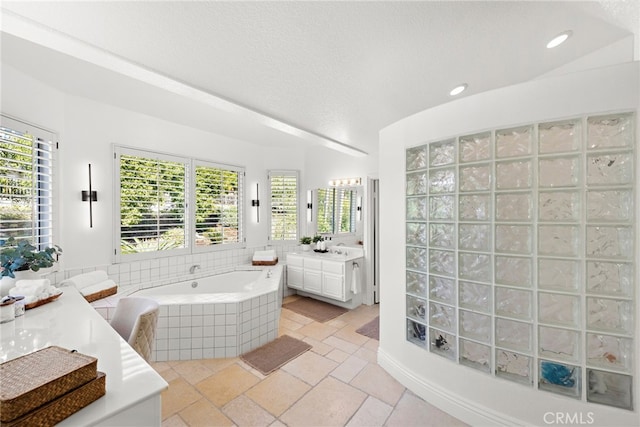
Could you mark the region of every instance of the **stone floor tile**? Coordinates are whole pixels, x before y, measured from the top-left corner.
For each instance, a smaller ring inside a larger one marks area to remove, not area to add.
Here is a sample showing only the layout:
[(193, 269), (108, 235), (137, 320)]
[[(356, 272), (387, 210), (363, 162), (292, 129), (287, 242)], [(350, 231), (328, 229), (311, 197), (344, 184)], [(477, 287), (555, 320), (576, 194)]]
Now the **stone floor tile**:
[(185, 361), (179, 365), (175, 365), (173, 368), (180, 376), (191, 384), (196, 384), (201, 381), (213, 374), (213, 371), (208, 368), (198, 360), (193, 360), (191, 361)]
[(339, 365), (337, 363), (313, 352), (308, 351), (284, 365), (281, 369), (293, 375), (311, 385), (316, 385), (325, 377)]
[(322, 341), (336, 332), (337, 330), (336, 328), (317, 322), (312, 322), (300, 328), (296, 332), (315, 339), (319, 341)]
[(386, 425), (392, 427), (420, 426), (431, 427), (462, 427), (468, 425), (424, 401), (413, 393), (405, 392), (390, 415)]
[(180, 416), (176, 414), (170, 417), (165, 420), (163, 420), (161, 426), (164, 427), (188, 427), (189, 425), (184, 422)]
[(332, 377), (327, 377), (304, 396), (280, 417), (281, 421), (290, 426), (343, 426), (359, 408), (368, 395)]
[(190, 384), (182, 378), (177, 378), (169, 383), (169, 387), (161, 393), (162, 409), (162, 420), (166, 419), (187, 407), (202, 398), (201, 394)]
[(385, 422), (393, 410), (393, 407), (371, 396), (370, 395), (356, 413), (347, 424), (347, 427), (364, 427), (381, 426), (385, 425)]
[(326, 344), (330, 345), (343, 351), (349, 354), (353, 354), (354, 352), (358, 350), (359, 346), (341, 339), (334, 336), (331, 336), (322, 341)]
[(279, 324), (280, 329), (281, 328), (285, 328), (291, 330), (296, 330), (304, 326), (302, 323), (299, 323), (285, 317), (281, 317)]
[(362, 347), (375, 352), (377, 353), (379, 345), (379, 341), (374, 339), (369, 339)]
[(283, 317), (284, 318), (285, 318), (304, 325), (311, 323), (314, 320), (300, 314), (294, 312), (283, 307), (281, 311), (281, 321)]
[(240, 359), (236, 357), (237, 358), (230, 358), (208, 359), (204, 359), (199, 361), (201, 365), (212, 371), (214, 373), (218, 372), (237, 362)]
[(364, 345), (369, 339), (369, 338), (356, 332), (356, 330), (363, 325), (356, 325), (350, 324), (337, 331), (334, 335), (336, 337), (352, 343), (358, 346)]
[(331, 373), (330, 375), (348, 384), (357, 375), (361, 372), (367, 364), (367, 361), (361, 359), (353, 356), (350, 356), (335, 369)]
[(241, 394), (259, 382), (259, 378), (236, 364), (234, 364), (211, 376), (196, 385), (197, 390), (217, 406), (221, 407)]
[(324, 356), (339, 363), (341, 363), (345, 361), (350, 355), (338, 349), (335, 349)]
[(279, 416), (302, 396), (312, 388), (306, 383), (282, 370), (278, 370), (250, 389), (244, 394), (275, 416)]
[(310, 337), (306, 337), (302, 340), (313, 346), (311, 350), (318, 354), (322, 355), (326, 355), (333, 350), (333, 347), (323, 343), (322, 342)]
[(375, 352), (370, 350), (363, 347), (360, 347), (353, 355), (367, 361), (368, 362), (373, 364), (377, 364), (377, 349)]
[(352, 385), (358, 388), (390, 405), (394, 406), (398, 401), (406, 389), (378, 365), (368, 364), (350, 383)]
[(261, 407), (246, 396), (241, 395), (231, 401), (221, 409), (237, 426), (242, 427), (265, 426), (270, 424), (276, 419), (274, 417)]
[(194, 427), (217, 426), (232, 426), (233, 422), (209, 401), (204, 397), (192, 405), (180, 412), (180, 415), (187, 425)]

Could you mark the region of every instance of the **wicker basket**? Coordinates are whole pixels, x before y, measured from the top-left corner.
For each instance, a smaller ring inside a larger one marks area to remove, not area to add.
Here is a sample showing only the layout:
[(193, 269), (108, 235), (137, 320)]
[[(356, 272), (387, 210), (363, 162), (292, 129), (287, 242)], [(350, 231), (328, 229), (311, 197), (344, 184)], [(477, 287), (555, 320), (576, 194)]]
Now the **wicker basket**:
[(70, 391), (95, 379), (97, 374), (97, 359), (56, 346), (52, 346), (0, 364), (0, 419), (2, 423), (12, 421), (47, 403), (52, 401), (64, 395)]
[(113, 286), (113, 287), (102, 290), (91, 294), (85, 295), (84, 296), (85, 299), (90, 303), (109, 296), (113, 295), (117, 293), (117, 286)]
[(278, 263), (278, 259), (277, 257), (272, 261), (252, 261), (252, 265), (255, 266), (272, 266), (277, 264)]
[(15, 427), (19, 426), (30, 427), (48, 427), (53, 426), (96, 400), (106, 394), (106, 378), (105, 374), (97, 371), (97, 375), (93, 380), (42, 406), (9, 423), (2, 423), (2, 427)]

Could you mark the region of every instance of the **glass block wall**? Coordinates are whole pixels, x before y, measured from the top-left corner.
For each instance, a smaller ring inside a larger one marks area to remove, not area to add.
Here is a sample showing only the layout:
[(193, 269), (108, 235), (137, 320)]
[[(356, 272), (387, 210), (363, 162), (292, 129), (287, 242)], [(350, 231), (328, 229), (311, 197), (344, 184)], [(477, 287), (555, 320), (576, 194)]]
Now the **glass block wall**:
[(635, 231), (634, 212), (635, 170), (634, 113), (620, 113), (499, 129), (427, 144), (406, 149), (406, 340), (444, 358), (504, 379), (573, 398), (631, 410), (634, 354), (634, 289)]

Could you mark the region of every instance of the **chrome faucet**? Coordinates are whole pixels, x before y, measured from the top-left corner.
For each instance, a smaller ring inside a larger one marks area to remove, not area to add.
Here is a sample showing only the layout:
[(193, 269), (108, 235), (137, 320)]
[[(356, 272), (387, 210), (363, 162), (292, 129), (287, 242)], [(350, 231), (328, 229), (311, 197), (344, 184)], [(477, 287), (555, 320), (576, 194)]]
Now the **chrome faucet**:
[(190, 274), (194, 274), (196, 270), (201, 268), (199, 264), (195, 264), (190, 267), (189, 272)]

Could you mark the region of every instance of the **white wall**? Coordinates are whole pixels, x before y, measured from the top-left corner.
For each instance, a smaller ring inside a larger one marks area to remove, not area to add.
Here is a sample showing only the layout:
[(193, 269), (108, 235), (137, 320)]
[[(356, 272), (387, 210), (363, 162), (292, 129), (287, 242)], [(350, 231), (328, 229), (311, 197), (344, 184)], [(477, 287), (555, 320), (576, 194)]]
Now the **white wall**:
[[(36, 80), (6, 64), (2, 64), (2, 85), (1, 107), (4, 114), (41, 126), (58, 133), (60, 144), (58, 169), (60, 184), (59, 195), (61, 218), (56, 242), (65, 252), (60, 266), (66, 270), (108, 265), (112, 262), (112, 232), (114, 224), (113, 205), (113, 144), (143, 148), (246, 167), (247, 199), (247, 247), (267, 245), (268, 227), (266, 207), (262, 207), (260, 224), (254, 223), (250, 197), (257, 181), (260, 185), (262, 199), (266, 197), (267, 169), (302, 169), (304, 162), (303, 149), (289, 150), (260, 146), (214, 134), (64, 93)], [(80, 200), (80, 191), (88, 189), (88, 163), (92, 164), (93, 186), (98, 192), (98, 201), (94, 206), (94, 228), (89, 228), (88, 205)]]
[[(545, 425), (544, 414), (548, 412), (579, 413), (586, 422), (588, 413), (593, 413), (593, 425), (638, 426), (638, 413), (574, 400), (496, 378), (446, 360), (406, 341), (405, 298), (405, 224), (404, 193), (405, 148), (460, 135), (469, 134), (485, 130), (604, 112), (638, 109), (640, 105), (640, 64), (636, 62), (529, 82), (461, 99), (408, 117), (382, 130), (380, 136), (380, 169), (381, 199), (381, 277), (382, 293), (379, 362), (395, 377), (415, 392), (438, 407), (474, 425)], [(640, 365), (636, 361), (634, 384), (635, 407), (638, 408)], [(640, 306), (636, 300), (636, 331), (640, 330)]]

